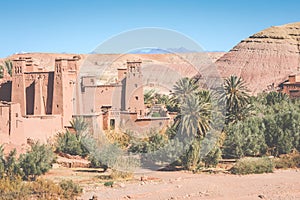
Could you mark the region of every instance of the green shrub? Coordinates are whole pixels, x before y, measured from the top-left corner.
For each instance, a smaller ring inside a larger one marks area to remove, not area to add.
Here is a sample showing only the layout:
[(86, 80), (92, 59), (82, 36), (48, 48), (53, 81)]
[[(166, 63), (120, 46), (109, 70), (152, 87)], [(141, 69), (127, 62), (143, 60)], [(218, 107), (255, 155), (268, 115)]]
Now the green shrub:
[(58, 134), (56, 150), (57, 152), (61, 152), (66, 153), (72, 155), (82, 155), (83, 152), (81, 143), (80, 142), (77, 138), (75, 134), (73, 134), (68, 131), (64, 132), (66, 133), (60, 133)]
[(214, 147), (203, 159), (204, 164), (205, 162), (205, 167), (216, 167), (219, 161), (220, 158), (221, 160), (221, 150), (218, 146)]
[(104, 185), (105, 186), (110, 187), (115, 183), (112, 181), (107, 181), (109, 182), (105, 182)]
[(183, 164), (184, 162), (184, 167), (188, 169), (189, 170), (194, 170), (199, 167), (200, 161), (200, 153), (201, 149), (200, 142), (198, 139), (194, 139), (189, 147), (189, 148), (186, 153), (185, 158)]
[(155, 112), (150, 116), (153, 117), (161, 117), (160, 113), (156, 112)]
[(89, 153), (89, 148), (93, 148), (89, 146), (94, 144), (92, 144), (93, 140), (89, 135), (87, 131), (88, 127), (88, 125), (85, 121), (83, 117), (74, 117), (70, 123), (75, 133), (71, 133), (68, 129), (65, 133), (60, 133), (57, 135), (56, 148), (56, 152), (61, 152), (66, 153), (72, 155), (79, 155), (84, 157), (88, 155)]
[(129, 152), (136, 153), (146, 153), (153, 152), (163, 147), (167, 142), (167, 138), (165, 135), (158, 133), (157, 133), (152, 130), (151, 130), (149, 134), (150, 135), (148, 138), (132, 140), (132, 144), (129, 149)]
[(83, 190), (82, 189), (79, 185), (75, 183), (71, 180), (62, 180), (59, 184), (60, 188), (61, 187), (63, 191), (63, 196), (67, 199), (72, 199), (81, 194)]
[(282, 101), (281, 103), (277, 103), (271, 106), (267, 106), (266, 108), (262, 109), (264, 113), (263, 121), (265, 125), (265, 140), (268, 146), (269, 153), (274, 156), (278, 156), (282, 154), (288, 154), (294, 149), (300, 150), (300, 107), (298, 101)]
[(240, 121), (234, 124), (230, 124), (226, 129), (226, 137), (224, 143), (223, 154), (225, 158), (240, 158), (246, 156), (254, 156), (263, 155), (266, 151), (266, 147), (267, 147), (264, 134), (265, 128), (263, 120), (258, 117), (253, 117), (243, 120), (245, 121)]
[(274, 165), (271, 159), (270, 159), (266, 157), (261, 157), (263, 158), (245, 158), (239, 159), (232, 169), (231, 170), (232, 173), (235, 174), (243, 174), (241, 175), (248, 174), (254, 174), (269, 173), (273, 172)]
[(55, 156), (53, 151), (51, 147), (50, 147), (45, 144), (40, 144), (37, 142), (31, 146), (31, 150), (26, 153), (27, 154), (22, 154), (19, 159), (20, 165), (24, 174), (24, 179), (29, 180), (36, 180), (37, 176), (39, 176), (46, 173), (46, 172), (52, 168), (52, 164), (53, 164), (55, 160)]
[(89, 160), (92, 162), (92, 166), (95, 167), (102, 167), (105, 171), (109, 166), (109, 168), (116, 169), (121, 169), (127, 171), (132, 171), (132, 170), (140, 165), (139, 159), (137, 159), (137, 158), (124, 153), (124, 151), (120, 148), (118, 144), (114, 143), (114, 144), (107, 143), (107, 144), (102, 143), (104, 144), (98, 146), (92, 150), (89, 156)]
[(18, 179), (19, 178), (23, 176), (23, 172), (20, 167), (20, 165), (17, 159), (16, 158), (16, 149), (12, 150), (9, 154), (9, 155), (5, 157), (3, 151), (3, 146), (0, 146), (0, 179), (4, 179), (6, 178), (12, 180)]

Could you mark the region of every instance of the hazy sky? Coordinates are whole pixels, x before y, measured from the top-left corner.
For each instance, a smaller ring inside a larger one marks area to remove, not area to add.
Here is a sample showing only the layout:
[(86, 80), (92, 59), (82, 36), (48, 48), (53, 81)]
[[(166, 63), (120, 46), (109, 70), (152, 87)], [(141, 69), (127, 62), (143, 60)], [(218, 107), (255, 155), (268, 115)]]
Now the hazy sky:
[(192, 38), (207, 51), (228, 51), (241, 40), (261, 30), (271, 26), (300, 21), (300, 0), (205, 0), (186, 1), (172, 0), (150, 0), (146, 1), (138, 0), (108, 1), (68, 0), (50, 0), (46, 1), (40, 0), (0, 0), (0, 23), (1, 27), (0, 40), (0, 57), (4, 57), (17, 52), (50, 52), (87, 53), (92, 51), (101, 43), (112, 36), (124, 31), (144, 27), (159, 27), (176, 30)]

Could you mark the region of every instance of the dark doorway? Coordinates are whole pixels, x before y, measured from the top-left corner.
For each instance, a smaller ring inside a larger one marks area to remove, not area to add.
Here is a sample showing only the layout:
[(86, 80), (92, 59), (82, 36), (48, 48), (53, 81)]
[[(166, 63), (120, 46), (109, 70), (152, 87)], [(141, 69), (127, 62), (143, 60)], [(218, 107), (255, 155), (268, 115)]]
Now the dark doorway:
[(114, 130), (115, 128), (115, 119), (110, 119), (110, 129)]
[(26, 115), (33, 115), (34, 111), (34, 85), (35, 87), (34, 83), (35, 82), (31, 83), (29, 87), (26, 88)]

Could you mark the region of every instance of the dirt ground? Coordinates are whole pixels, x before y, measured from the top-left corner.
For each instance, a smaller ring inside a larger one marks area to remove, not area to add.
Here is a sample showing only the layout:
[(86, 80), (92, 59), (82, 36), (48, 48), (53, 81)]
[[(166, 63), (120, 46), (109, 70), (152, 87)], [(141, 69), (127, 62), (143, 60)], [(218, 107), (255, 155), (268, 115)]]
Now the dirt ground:
[[(100, 180), (99, 176), (104, 174), (99, 171), (87, 171), (83, 169), (76, 169), (58, 168), (50, 171), (44, 178), (56, 180), (65, 179), (71, 179), (79, 183), (84, 187), (84, 191), (82, 195), (79, 199), (87, 200), (94, 196), (101, 200), (106, 199), (112, 200), (123, 199), (140, 199), (155, 200), (159, 199), (163, 200), (174, 199), (214, 199), (218, 200), (229, 199), (253, 200), (254, 199), (281, 200), (292, 200), (300, 199), (300, 169), (276, 170), (274, 173), (266, 174), (242, 175), (244, 176), (225, 174), (194, 174), (182, 171), (170, 172), (157, 171), (155, 172), (144, 171), (134, 175), (134, 180), (128, 181), (116, 181), (112, 187), (107, 187), (102, 184), (107, 180)], [(143, 177), (144, 181), (140, 181), (141, 177)]]

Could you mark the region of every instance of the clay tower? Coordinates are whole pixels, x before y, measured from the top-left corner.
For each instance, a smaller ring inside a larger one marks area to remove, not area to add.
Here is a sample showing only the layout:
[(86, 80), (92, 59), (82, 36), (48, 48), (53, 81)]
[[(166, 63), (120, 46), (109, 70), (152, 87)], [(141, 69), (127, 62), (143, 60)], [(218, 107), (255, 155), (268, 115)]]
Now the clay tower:
[(22, 116), (25, 116), (26, 114), (26, 96), (25, 79), (24, 72), (26, 65), (26, 60), (22, 59), (17, 59), (19, 60), (13, 60), (12, 80), (12, 95), (11, 93), (12, 102), (21, 104), (20, 105), (20, 107)]
[(52, 114), (57, 115), (62, 115), (63, 122), (63, 126), (69, 126), (72, 119), (73, 111), (74, 98), (73, 93), (74, 95), (75, 86), (77, 75), (77, 58), (73, 58), (75, 59), (56, 59), (55, 62), (54, 80), (53, 95)]
[(129, 111), (130, 112), (136, 112), (138, 116), (143, 116), (144, 114), (144, 105), (143, 84), (143, 79), (141, 71), (141, 63), (143, 63), (139, 60), (140, 61), (127, 61), (127, 71), (125, 85), (126, 89), (125, 90), (125, 109)]

